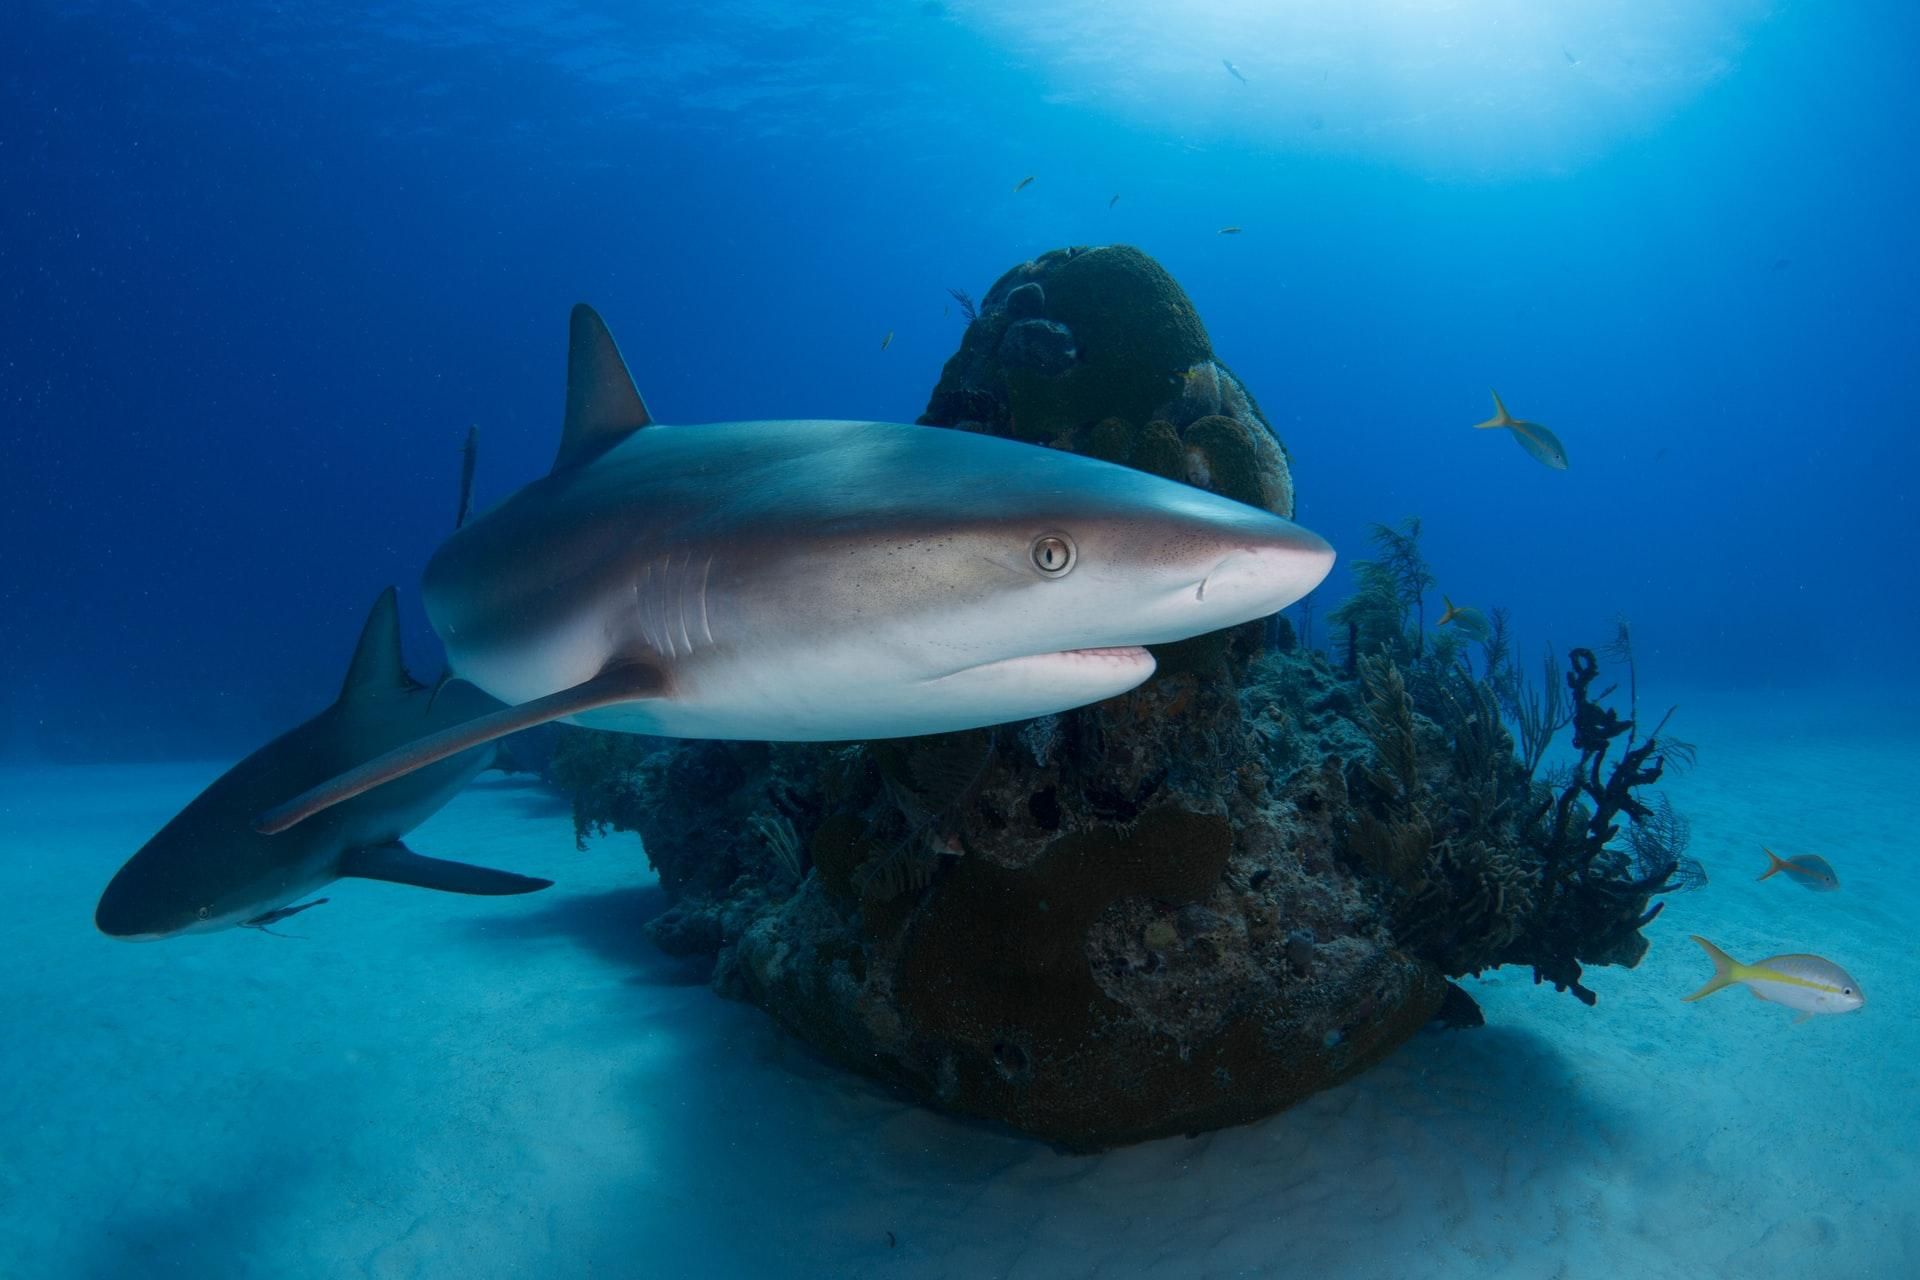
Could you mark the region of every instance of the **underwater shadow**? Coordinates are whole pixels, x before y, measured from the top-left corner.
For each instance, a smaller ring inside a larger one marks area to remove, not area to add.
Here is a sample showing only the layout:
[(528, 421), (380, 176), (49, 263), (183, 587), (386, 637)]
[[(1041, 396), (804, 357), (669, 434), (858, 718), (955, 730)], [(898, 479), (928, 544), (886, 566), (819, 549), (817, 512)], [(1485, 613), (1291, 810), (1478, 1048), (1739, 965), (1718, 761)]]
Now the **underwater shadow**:
[(486, 775), (469, 782), (468, 789), (512, 802), (518, 817), (554, 817), (572, 814), (573, 805), (571, 798), (554, 789), (536, 777), (526, 774)]
[(229, 1163), (225, 1181), (179, 1189), (175, 1206), (164, 1209), (120, 1211), (102, 1217), (91, 1233), (91, 1250), (71, 1275), (103, 1277), (181, 1275), (203, 1280), (244, 1280), (271, 1270), (262, 1255), (274, 1252), (273, 1219), (283, 1216), (296, 1173), (288, 1163), (269, 1159)]
[[(1588, 1127), (1608, 1118), (1584, 1083), (1583, 1075), (1604, 1065), (1576, 1059), (1549, 1035), (1523, 1024), (1490, 1023), (1483, 1027), (1458, 1030), (1426, 1028), (1380, 1065), (1342, 1086), (1344, 1090), (1375, 1090), (1380, 1096), (1440, 1109), (1437, 1115), (1424, 1116), (1436, 1131), (1453, 1130), (1464, 1142), (1463, 1156), (1484, 1147), (1502, 1151), (1521, 1144), (1533, 1146), (1545, 1132)], [(1541, 1149), (1564, 1162), (1580, 1158), (1558, 1142)], [(1284, 1123), (1289, 1112), (1262, 1123)]]
[[(1419, 1035), (1380, 1065), (1277, 1116), (1227, 1129), (1077, 1155), (993, 1124), (930, 1110), (863, 1076), (830, 1065), (756, 1009), (713, 998), (710, 1012), (684, 1006), (674, 1026), (681, 1057), (666, 1077), (657, 1068), (634, 1073), (630, 1105), (646, 1115), (653, 1169), (648, 1179), (603, 1188), (606, 1220), (595, 1256), (628, 1256), (647, 1245), (621, 1211), (659, 1182), (688, 1195), (785, 1205), (756, 1232), (708, 1245), (737, 1270), (774, 1265), (776, 1256), (820, 1274), (953, 1275), (1007, 1273), (1025, 1246), (977, 1227), (980, 1221), (1024, 1222), (1033, 1239), (1085, 1236), (1106, 1259), (1157, 1256), (1170, 1224), (1252, 1237), (1302, 1274), (1406, 1275), (1407, 1251), (1463, 1204), (1513, 1210), (1517, 1222), (1605, 1154), (1614, 1115), (1581, 1080), (1595, 1065), (1522, 1026)], [(1224, 1240), (1194, 1273), (1244, 1270), (1252, 1244)], [(672, 1108), (655, 1103), (665, 1078), (675, 1081)], [(714, 1154), (748, 1150), (763, 1153), (745, 1165)]]
[(540, 908), (504, 918), (467, 922), (473, 939), (514, 945), (530, 940), (565, 939), (581, 946), (601, 960), (631, 972), (630, 981), (665, 986), (704, 985), (713, 969), (711, 956), (674, 957), (661, 950), (645, 932), (646, 923), (667, 909), (671, 900), (658, 885), (624, 887), (600, 892), (576, 892), (544, 897)]

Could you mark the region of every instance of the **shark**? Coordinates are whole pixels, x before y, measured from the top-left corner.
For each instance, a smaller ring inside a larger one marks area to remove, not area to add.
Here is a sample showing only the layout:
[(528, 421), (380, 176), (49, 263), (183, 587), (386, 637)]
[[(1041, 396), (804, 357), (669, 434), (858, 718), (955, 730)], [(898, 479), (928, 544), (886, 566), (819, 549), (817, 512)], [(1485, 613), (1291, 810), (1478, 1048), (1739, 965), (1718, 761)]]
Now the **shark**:
[(582, 303), (571, 312), (566, 399), (560, 445), (551, 471), (460, 528), (434, 554), (422, 579), (426, 611), (455, 671), (508, 706), (387, 753), (262, 813), (258, 829), (276, 833), (449, 755), (553, 719), (605, 730), (686, 738), (833, 741), (914, 736), (1023, 720), (1103, 700), (1139, 686), (1156, 668), (1148, 647), (1274, 614), (1318, 586), (1335, 560), (1322, 537), (1271, 512), (1117, 464), (965, 430), (875, 421), (772, 420), (684, 425), (655, 423), (599, 313)]
[(549, 887), (549, 880), (424, 856), (407, 848), (401, 838), (438, 810), (473, 777), (494, 763), (494, 748), (487, 745), (453, 754), (393, 786), (343, 805), (286, 837), (267, 837), (253, 830), (260, 809), (402, 743), (500, 707), (499, 702), (457, 679), (430, 690), (411, 679), (402, 661), (396, 593), (390, 586), (380, 595), (367, 617), (339, 696), (327, 709), (252, 753), (213, 782), (130, 858), (108, 884), (98, 903), (94, 920), (101, 933), (127, 940), (150, 940), (239, 926), (262, 929), (328, 900), (288, 905), (339, 878), (357, 877), (467, 894), (500, 895), (527, 893)]

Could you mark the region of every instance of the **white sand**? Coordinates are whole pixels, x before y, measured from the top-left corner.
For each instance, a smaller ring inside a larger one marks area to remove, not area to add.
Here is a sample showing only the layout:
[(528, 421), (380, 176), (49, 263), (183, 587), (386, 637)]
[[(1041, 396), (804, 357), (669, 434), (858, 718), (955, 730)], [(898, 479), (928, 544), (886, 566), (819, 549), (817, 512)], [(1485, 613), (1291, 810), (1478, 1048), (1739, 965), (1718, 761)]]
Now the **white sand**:
[[(629, 836), (575, 852), (565, 810), (539, 791), (490, 777), (414, 836), (421, 851), (557, 877), (560, 886), (532, 898), (484, 901), (351, 881), (286, 927), (304, 941), (239, 931), (134, 947), (93, 933), (91, 907), (116, 865), (218, 770), (211, 765), (0, 772), (0, 1027), (0, 1278), (44, 1277), (1113, 1276), (1920, 1276), (1920, 1125), (1912, 1066), (1920, 1040), (1906, 992), (1916, 902), (1911, 809), (1920, 738), (1908, 717), (1864, 740), (1848, 708), (1755, 712), (1697, 702), (1683, 722), (1702, 747), (1701, 769), (1674, 789), (1714, 883), (1671, 902), (1639, 971), (1592, 971), (1596, 1010), (1507, 972), (1472, 985), (1490, 1019), (1482, 1031), (1424, 1034), (1362, 1080), (1258, 1125), (1081, 1159), (926, 1113), (817, 1063), (753, 1009), (715, 999), (692, 970), (654, 952), (637, 927), (662, 902)], [(1735, 990), (1693, 1006), (1679, 1002), (1710, 970), (1685, 933), (1702, 932), (1742, 959), (1805, 948), (1846, 966), (1870, 994), (1863, 1013), (1804, 1024)], [(1845, 883), (1835, 896), (1755, 881), (1760, 844), (1829, 856)]]

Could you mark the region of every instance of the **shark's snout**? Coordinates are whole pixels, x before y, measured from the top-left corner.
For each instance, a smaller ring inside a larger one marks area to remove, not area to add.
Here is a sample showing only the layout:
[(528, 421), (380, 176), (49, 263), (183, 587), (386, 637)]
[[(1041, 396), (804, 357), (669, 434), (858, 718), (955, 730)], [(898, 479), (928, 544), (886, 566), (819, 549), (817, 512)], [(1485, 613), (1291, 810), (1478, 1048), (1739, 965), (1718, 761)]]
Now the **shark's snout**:
[(137, 940), (154, 936), (157, 932), (121, 879), (117, 876), (103, 893), (96, 907), (95, 918), (96, 927), (103, 935), (124, 940)]
[(1279, 611), (1305, 596), (1321, 583), (1333, 567), (1335, 551), (1324, 539), (1304, 528), (1289, 526), (1284, 532), (1231, 547), (1205, 575), (1195, 589), (1195, 600), (1211, 609), (1257, 617)]

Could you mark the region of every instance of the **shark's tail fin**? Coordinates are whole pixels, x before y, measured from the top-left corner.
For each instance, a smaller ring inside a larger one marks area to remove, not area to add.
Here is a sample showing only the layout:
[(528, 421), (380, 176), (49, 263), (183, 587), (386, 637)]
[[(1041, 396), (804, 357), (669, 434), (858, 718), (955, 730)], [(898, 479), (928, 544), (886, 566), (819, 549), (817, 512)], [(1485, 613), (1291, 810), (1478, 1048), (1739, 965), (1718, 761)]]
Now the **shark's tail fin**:
[(1491, 419), (1475, 424), (1475, 429), (1489, 429), (1509, 427), (1516, 421), (1511, 417), (1496, 391), (1491, 391), (1492, 396), (1496, 409), (1496, 416)]

